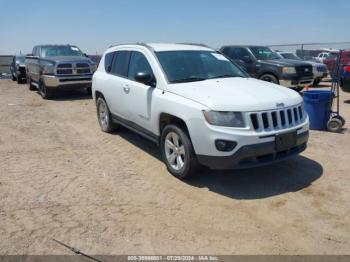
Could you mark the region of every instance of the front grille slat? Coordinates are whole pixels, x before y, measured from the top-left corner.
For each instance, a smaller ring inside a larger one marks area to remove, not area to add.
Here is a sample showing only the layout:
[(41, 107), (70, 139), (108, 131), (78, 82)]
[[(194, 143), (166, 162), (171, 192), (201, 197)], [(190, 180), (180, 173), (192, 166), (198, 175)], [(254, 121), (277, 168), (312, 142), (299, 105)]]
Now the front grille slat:
[(91, 72), (90, 65), (87, 63), (60, 63), (62, 64), (58, 64), (57, 67), (56, 71), (57, 75), (83, 75), (90, 74)]
[(278, 130), (285, 129), (296, 126), (303, 122), (304, 118), (302, 105), (296, 106), (275, 111), (258, 112), (250, 113), (250, 119), (252, 128), (257, 132), (266, 131)]

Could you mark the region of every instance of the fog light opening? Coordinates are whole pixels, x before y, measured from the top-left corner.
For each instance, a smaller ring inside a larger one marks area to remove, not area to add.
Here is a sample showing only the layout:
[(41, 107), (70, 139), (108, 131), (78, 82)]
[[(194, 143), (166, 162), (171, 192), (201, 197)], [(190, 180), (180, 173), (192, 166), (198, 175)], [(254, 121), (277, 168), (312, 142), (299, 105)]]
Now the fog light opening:
[(215, 145), (218, 151), (228, 152), (233, 150), (236, 146), (237, 144), (238, 143), (234, 141), (220, 140), (216, 140), (215, 143)]

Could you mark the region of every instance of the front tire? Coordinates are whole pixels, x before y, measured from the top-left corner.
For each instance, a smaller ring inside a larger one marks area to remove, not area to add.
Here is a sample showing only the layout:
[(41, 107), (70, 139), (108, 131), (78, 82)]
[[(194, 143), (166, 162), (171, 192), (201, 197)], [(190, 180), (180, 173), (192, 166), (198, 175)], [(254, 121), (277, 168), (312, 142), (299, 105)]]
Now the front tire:
[(189, 177), (194, 174), (197, 169), (199, 165), (196, 157), (194, 151), (192, 144), (188, 135), (179, 127), (171, 124), (172, 125), (168, 125), (163, 129), (161, 137), (161, 152), (163, 160), (165, 163), (169, 172), (174, 176), (180, 179), (184, 179)]
[(279, 84), (279, 80), (273, 75), (269, 74), (265, 74), (259, 77), (261, 78), (258, 79), (269, 82), (276, 84)]
[(117, 127), (112, 121), (111, 113), (110, 112), (107, 104), (105, 100), (101, 97), (99, 97), (96, 102), (97, 112), (98, 121), (101, 129), (103, 132), (110, 133), (116, 130)]
[(43, 99), (49, 99), (53, 97), (53, 90), (46, 86), (44, 82), (42, 81), (40, 81), (39, 84), (39, 92)]
[(28, 76), (27, 82), (28, 88), (30, 91), (34, 91), (36, 88), (32, 83), (31, 77), (30, 79)]

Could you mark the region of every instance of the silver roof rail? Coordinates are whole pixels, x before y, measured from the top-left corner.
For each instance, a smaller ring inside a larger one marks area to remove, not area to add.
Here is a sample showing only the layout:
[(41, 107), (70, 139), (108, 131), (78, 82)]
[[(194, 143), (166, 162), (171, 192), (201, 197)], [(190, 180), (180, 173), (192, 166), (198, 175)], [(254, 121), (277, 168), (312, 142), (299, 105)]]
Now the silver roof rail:
[(153, 48), (147, 44), (146, 43), (138, 42), (136, 43), (128, 43), (114, 44), (109, 46), (108, 48), (110, 48), (123, 45), (138, 45), (143, 46), (149, 49), (153, 50)]
[(178, 44), (187, 45), (191, 45), (205, 47), (213, 49), (211, 47), (205, 44), (199, 43), (194, 43), (188, 42), (190, 43), (176, 43)]

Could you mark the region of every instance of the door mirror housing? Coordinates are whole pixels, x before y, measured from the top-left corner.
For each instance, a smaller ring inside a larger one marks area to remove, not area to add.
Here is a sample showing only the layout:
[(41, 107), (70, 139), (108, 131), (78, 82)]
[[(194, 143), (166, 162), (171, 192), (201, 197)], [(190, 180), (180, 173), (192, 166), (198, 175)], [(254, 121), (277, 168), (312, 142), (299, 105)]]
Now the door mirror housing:
[(245, 56), (242, 58), (242, 62), (243, 61), (246, 63), (252, 63), (253, 61), (251, 57), (249, 56)]
[(149, 72), (140, 72), (136, 73), (134, 78), (136, 81), (152, 87), (154, 87), (156, 86), (156, 82), (153, 74)]

